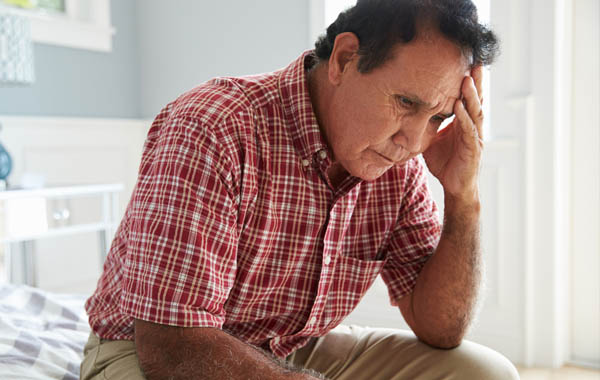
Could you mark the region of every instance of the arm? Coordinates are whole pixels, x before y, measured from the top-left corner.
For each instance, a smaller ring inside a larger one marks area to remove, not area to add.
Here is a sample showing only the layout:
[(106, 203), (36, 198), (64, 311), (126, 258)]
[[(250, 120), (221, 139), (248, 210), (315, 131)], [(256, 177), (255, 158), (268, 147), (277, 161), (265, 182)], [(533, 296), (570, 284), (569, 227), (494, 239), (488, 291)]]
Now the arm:
[(314, 377), (311, 371), (301, 371), (292, 367), (284, 361), (271, 356), (267, 353), (245, 343), (219, 329), (213, 328), (181, 328), (156, 324), (135, 319), (135, 342), (140, 366), (148, 380), (161, 379), (170, 379), (175, 380), (194, 379), (229, 380), (233, 379), (260, 380), (296, 379), (298, 380), (323, 379), (323, 377)]
[(468, 77), (463, 81), (462, 92), (466, 105), (460, 100), (456, 101), (454, 111), (456, 118), (451, 126), (440, 132), (437, 139), (424, 154), (425, 159), (430, 170), (440, 181), (444, 189), (445, 203), (443, 232), (437, 248), (420, 273), (413, 292), (399, 301), (400, 309), (407, 323), (421, 340), (431, 345), (442, 348), (451, 348), (459, 345), (472, 321), (477, 300), (483, 271), (479, 239), (479, 227), (480, 207), (477, 180), (480, 160), (483, 147), (482, 136), (483, 115), (481, 111), (481, 66), (472, 70), (472, 78)]
[(407, 323), (421, 340), (433, 346), (441, 348), (451, 348), (459, 345), (472, 320), (478, 296), (483, 269), (479, 244), (479, 203), (475, 201), (471, 204), (458, 200), (446, 195), (444, 226), (438, 247), (433, 255), (427, 262), (420, 273), (413, 292), (399, 301), (400, 309)]

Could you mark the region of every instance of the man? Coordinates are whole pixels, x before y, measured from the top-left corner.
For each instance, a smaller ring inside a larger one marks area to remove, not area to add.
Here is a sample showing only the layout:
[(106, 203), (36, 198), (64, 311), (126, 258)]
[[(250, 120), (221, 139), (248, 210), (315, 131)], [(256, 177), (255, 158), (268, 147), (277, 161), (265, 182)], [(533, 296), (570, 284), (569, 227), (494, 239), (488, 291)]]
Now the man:
[[(491, 63), (498, 46), (493, 33), (477, 23), (476, 11), (470, 0), (359, 0), (356, 6), (340, 14), (312, 50), (278, 72), (242, 78), (217, 78), (190, 91), (165, 107), (153, 123), (145, 145), (137, 185), (114, 240), (95, 294), (86, 303), (93, 332), (86, 347), (82, 379), (353, 379), (516, 379), (519, 375), (507, 359), (485, 347), (462, 340), (473, 317), (482, 269), (479, 245), (479, 202), (477, 180), (482, 148), (481, 65)], [(392, 329), (374, 329), (340, 325), (380, 273), (386, 283), (391, 299), (415, 334)], [(424, 166), (416, 157), (420, 154), (444, 188), (445, 216), (442, 229), (427, 188)], [(439, 130), (444, 120), (456, 115), (449, 127)]]

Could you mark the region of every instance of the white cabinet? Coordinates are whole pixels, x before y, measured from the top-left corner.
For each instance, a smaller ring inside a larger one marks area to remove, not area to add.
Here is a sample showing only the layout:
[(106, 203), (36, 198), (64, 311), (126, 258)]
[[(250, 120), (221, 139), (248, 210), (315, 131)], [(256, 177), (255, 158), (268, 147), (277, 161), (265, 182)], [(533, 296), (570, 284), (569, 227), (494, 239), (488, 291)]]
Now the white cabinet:
[(54, 187), (31, 190), (9, 190), (0, 192), (0, 242), (4, 260), (4, 280), (13, 283), (21, 283), (56, 291), (82, 292), (89, 293), (94, 287), (106, 254), (110, 245), (120, 217), (118, 195), (124, 189), (122, 184), (102, 184), (62, 187)]

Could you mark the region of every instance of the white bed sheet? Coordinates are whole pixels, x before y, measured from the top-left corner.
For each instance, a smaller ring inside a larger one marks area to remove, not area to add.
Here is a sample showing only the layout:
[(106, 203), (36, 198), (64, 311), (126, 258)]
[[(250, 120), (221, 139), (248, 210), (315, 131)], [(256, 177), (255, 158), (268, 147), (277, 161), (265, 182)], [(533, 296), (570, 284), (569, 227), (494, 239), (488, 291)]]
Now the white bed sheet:
[(21, 285), (0, 284), (0, 380), (44, 379), (79, 380), (79, 368), (83, 355), (83, 348), (89, 335), (90, 330), (84, 308), (85, 295), (70, 295), (50, 293), (39, 289)]

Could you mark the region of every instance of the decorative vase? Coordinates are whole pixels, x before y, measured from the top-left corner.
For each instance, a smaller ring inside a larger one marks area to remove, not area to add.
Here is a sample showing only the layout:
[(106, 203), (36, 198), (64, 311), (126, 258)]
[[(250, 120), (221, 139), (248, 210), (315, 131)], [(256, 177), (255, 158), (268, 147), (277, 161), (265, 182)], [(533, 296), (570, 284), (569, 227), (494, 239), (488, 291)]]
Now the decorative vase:
[(3, 181), (5, 184), (12, 169), (12, 160), (8, 152), (3, 146), (0, 142), (0, 181)]

